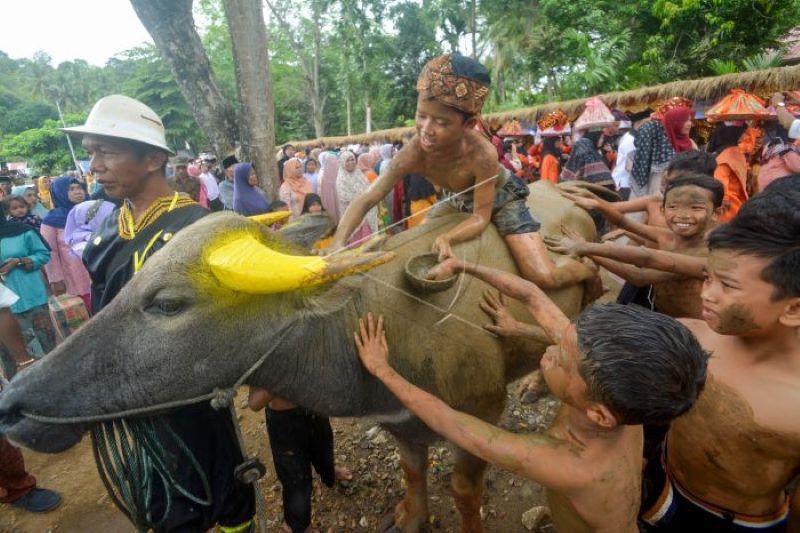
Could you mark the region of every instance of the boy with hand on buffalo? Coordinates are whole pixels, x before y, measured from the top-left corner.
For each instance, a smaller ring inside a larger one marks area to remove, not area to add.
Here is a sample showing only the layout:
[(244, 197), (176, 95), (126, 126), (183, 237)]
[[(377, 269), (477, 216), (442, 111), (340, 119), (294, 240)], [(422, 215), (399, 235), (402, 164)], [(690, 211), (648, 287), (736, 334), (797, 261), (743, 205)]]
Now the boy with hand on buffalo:
[[(444, 54), (428, 62), (419, 77), (417, 84), (416, 134), (392, 160), (388, 170), (367, 191), (352, 202), (342, 216), (331, 244), (324, 252), (329, 253), (342, 248), (361, 223), (366, 213), (392, 191), (395, 185), (407, 175), (422, 175), (435, 187), (444, 191), (452, 208), (471, 215), (464, 221), (437, 237), (432, 247), (442, 261), (453, 255), (452, 245), (479, 237), (491, 221), (504, 238), (522, 276), (547, 289), (553, 289), (595, 278), (596, 270), (591, 262), (583, 263), (567, 258), (557, 266), (549, 258), (541, 237), (538, 232), (540, 225), (532, 216), (525, 203), (529, 191), (523, 182), (500, 167), (495, 147), (475, 129), (477, 118), (489, 93), (490, 79), (488, 69), (473, 59), (456, 54)], [(431, 279), (444, 279), (440, 271), (436, 267), (430, 271)]]
[[(588, 210), (595, 209), (607, 217), (609, 221), (626, 229), (648, 242), (652, 248), (673, 252), (694, 258), (704, 259), (708, 254), (706, 239), (707, 232), (714, 227), (718, 218), (722, 213), (722, 203), (724, 191), (722, 184), (711, 176), (693, 175), (672, 179), (667, 185), (660, 211), (666, 222), (666, 227), (651, 226), (626, 219), (614, 209), (613, 205), (600, 199), (592, 199), (569, 196), (580, 206)], [(699, 268), (695, 276), (688, 276), (636, 266), (626, 261), (647, 253), (647, 248), (607, 243), (590, 243), (573, 234), (565, 237), (549, 237), (544, 240), (552, 250), (580, 257), (588, 256), (599, 265), (638, 287), (652, 285), (652, 302), (654, 310), (675, 317), (700, 318), (702, 309), (700, 297), (703, 275)]]
[[(553, 521), (558, 531), (571, 532), (593, 531), (638, 532), (637, 516), (640, 500), (643, 437), (641, 423), (666, 422), (691, 408), (704, 383), (707, 356), (691, 333), (674, 319), (641, 309), (609, 304), (592, 306), (572, 323), (537, 286), (511, 274), (461, 262), (451, 257), (441, 265), (447, 270), (463, 270), (499, 288), (502, 292), (523, 301), (552, 343), (540, 362), (544, 379), (563, 404), (551, 428), (543, 435), (517, 435), (449, 407), (439, 399), (408, 382), (388, 364), (389, 351), (383, 329), (383, 318), (361, 320), (355, 339), (360, 358), (367, 370), (381, 380), (397, 398), (429, 427), (464, 450), (487, 461), (537, 481), (546, 488)], [(525, 328), (511, 328), (512, 334), (524, 332)]]
[(684, 416), (674, 421), (663, 444), (662, 460), (649, 461), (645, 477), (649, 490), (643, 506), (643, 519), (661, 531), (758, 532), (800, 531), (800, 490), (795, 489), (792, 507), (787, 489), (800, 470), (800, 419), (797, 415), (800, 393), (800, 190), (766, 190), (747, 201), (733, 220), (710, 233), (707, 275), (702, 292), (703, 320), (685, 320), (705, 349), (713, 351), (706, 390), (693, 408)]

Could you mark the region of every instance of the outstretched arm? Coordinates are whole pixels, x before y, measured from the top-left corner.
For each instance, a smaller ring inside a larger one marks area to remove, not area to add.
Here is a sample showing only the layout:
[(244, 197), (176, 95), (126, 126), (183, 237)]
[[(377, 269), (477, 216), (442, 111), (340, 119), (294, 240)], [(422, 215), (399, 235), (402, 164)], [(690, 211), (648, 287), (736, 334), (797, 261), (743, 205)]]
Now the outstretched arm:
[(392, 190), (394, 186), (407, 172), (399, 153), (397, 157), (401, 159), (399, 163), (391, 165), (386, 173), (375, 181), (366, 191), (351, 202), (340, 219), (337, 228), (330, 245), (324, 252), (333, 252), (344, 247), (347, 240), (359, 226), (368, 212), (376, 205)]
[(470, 415), (454, 410), (438, 398), (408, 382), (388, 365), (388, 349), (383, 328), (383, 316), (379, 317), (376, 322), (369, 313), (366, 323), (360, 319), (360, 331), (354, 334), (359, 356), (367, 370), (378, 378), (404, 405), (433, 430), (464, 450), (486, 461), (534, 480), (546, 487), (553, 488), (563, 488), (580, 483), (583, 473), (577, 464), (581, 450), (570, 444), (547, 435), (518, 435), (504, 430)]
[(565, 237), (547, 237), (546, 241), (549, 248), (554, 251), (573, 255), (595, 257), (603, 257), (642, 267), (699, 279), (705, 279), (706, 263), (706, 258), (697, 257), (643, 247), (622, 245), (607, 242), (601, 244), (585, 242), (577, 242)]
[(666, 235), (671, 234), (668, 229), (649, 225), (641, 223), (624, 216), (624, 213), (617, 209), (615, 205), (600, 198), (588, 198), (562, 191), (562, 194), (580, 207), (587, 210), (596, 210), (602, 214), (606, 219), (614, 225), (651, 241), (657, 242)]
[(569, 320), (564, 314), (540, 288), (534, 284), (513, 274), (465, 262), (456, 258), (452, 258), (440, 265), (444, 271), (453, 273), (463, 271), (493, 286), (502, 293), (523, 303), (547, 336), (554, 343), (560, 342), (561, 336), (569, 324)]
[(643, 287), (672, 280), (685, 279), (685, 277), (673, 273), (660, 271), (646, 268), (642, 268), (603, 257), (591, 256), (592, 260), (597, 264), (605, 268), (610, 272), (619, 276), (638, 287)]

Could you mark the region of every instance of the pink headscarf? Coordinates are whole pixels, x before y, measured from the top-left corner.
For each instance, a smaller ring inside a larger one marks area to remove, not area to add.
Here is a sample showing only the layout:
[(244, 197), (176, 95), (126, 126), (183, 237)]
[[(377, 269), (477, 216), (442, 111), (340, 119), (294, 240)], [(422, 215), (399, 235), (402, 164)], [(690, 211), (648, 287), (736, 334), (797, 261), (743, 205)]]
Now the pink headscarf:
[(333, 154), (329, 154), (323, 160), (320, 182), (320, 195), (324, 210), (338, 223), (340, 215), (338, 211), (338, 200), (336, 192), (336, 184), (339, 167), (339, 162), (337, 157)]

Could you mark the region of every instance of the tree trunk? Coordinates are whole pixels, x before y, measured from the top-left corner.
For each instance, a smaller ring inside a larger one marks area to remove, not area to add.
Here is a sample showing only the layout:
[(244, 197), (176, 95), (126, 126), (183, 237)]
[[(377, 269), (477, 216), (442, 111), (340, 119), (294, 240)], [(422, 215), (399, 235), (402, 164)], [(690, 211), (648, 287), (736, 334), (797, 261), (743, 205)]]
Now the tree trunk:
[(313, 29), (314, 47), (312, 58), (312, 71), (313, 111), (313, 120), (315, 132), (317, 138), (321, 138), (325, 135), (323, 115), (325, 99), (322, 95), (319, 72), (321, 51), (321, 33), (320, 22), (321, 16), (319, 2), (313, 1), (312, 3), (314, 30)]
[(221, 159), (233, 150), (235, 141), (238, 137), (238, 131), (232, 107), (221, 92), (198, 34), (195, 28), (192, 15), (192, 0), (173, 0), (166, 2), (159, 0), (131, 0), (132, 5), (140, 20), (151, 36), (172, 73), (197, 123), (211, 143)]
[(371, 109), (371, 104), (370, 99), (368, 93), (365, 98), (365, 133), (371, 133), (372, 129), (371, 128), (371, 120), (372, 116)]
[(242, 157), (252, 162), (257, 171), (260, 185), (270, 198), (276, 198), (280, 186), (275, 158), (275, 141), (274, 112), (269, 71), (266, 31), (260, 0), (224, 0), (223, 4), (231, 36), (240, 110)]
[(346, 101), (346, 108), (347, 130), (347, 136), (352, 136), (352, 105), (351, 98), (349, 90), (348, 90), (345, 97)]
[(476, 24), (476, 6), (477, 0), (471, 0), (471, 50), (473, 59), (477, 60), (476, 43), (476, 31), (477, 33)]

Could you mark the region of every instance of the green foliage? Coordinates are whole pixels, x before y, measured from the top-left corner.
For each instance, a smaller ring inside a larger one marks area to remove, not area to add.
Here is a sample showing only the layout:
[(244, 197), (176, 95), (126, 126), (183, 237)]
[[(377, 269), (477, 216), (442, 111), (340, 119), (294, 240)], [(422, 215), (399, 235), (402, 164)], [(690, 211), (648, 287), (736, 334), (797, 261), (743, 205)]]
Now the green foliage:
[[(51, 119), (46, 119), (41, 127), (26, 130), (16, 134), (5, 136), (0, 143), (0, 160), (11, 161), (27, 161), (28, 167), (39, 173), (55, 175), (74, 167), (65, 134), (57, 129), (62, 125), (58, 121)], [(82, 124), (86, 119), (86, 114), (67, 114), (64, 119), (68, 126)], [(87, 157), (78, 143), (74, 143), (78, 159)]]
[[(277, 143), (316, 136), (310, 97), (312, 67), (318, 37), (319, 41), (319, 85), (322, 96), (322, 120), (326, 137), (346, 134), (349, 114), (353, 134), (365, 131), (367, 105), (371, 108), (373, 130), (412, 124), (416, 103), (416, 79), (424, 63), (440, 53), (458, 51), (472, 54), (473, 6), (477, 57), (489, 68), (494, 82), (486, 112), (694, 77), (768, 68), (780, 63), (779, 38), (800, 20), (800, 0), (481, 0), (269, 0), (265, 6)], [(0, 129), (2, 153), (9, 158), (28, 157), (53, 169), (65, 164), (63, 135), (52, 132), (53, 106), (57, 100), (64, 111), (86, 113), (99, 96), (119, 92), (144, 101), (163, 117), (171, 146), (181, 149), (187, 142), (197, 151), (207, 144), (167, 67), (153, 45), (125, 51), (100, 68), (77, 59), (54, 66), (48, 55), (40, 51), (31, 58), (15, 60), (0, 51)], [(204, 46), (223, 93), (235, 104), (237, 96), (229, 30), (220, 0), (194, 0), (194, 15)]]

